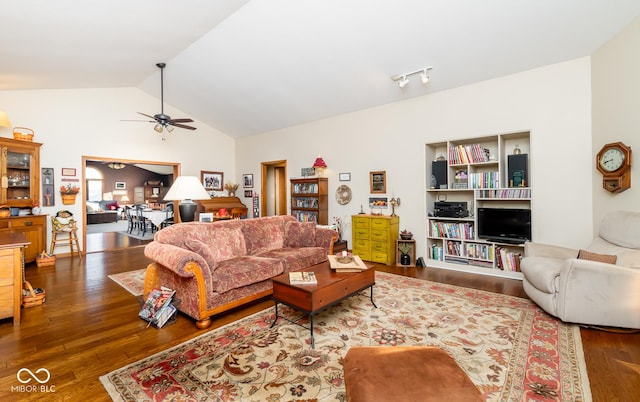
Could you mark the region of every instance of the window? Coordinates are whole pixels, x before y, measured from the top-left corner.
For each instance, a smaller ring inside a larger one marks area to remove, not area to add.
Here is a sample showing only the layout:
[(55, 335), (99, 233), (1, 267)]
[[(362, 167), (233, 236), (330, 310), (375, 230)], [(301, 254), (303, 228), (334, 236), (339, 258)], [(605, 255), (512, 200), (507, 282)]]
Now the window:
[(100, 171), (92, 167), (87, 167), (85, 172), (86, 176), (87, 200), (92, 201), (98, 201), (102, 200), (103, 184), (103, 179), (102, 175)]

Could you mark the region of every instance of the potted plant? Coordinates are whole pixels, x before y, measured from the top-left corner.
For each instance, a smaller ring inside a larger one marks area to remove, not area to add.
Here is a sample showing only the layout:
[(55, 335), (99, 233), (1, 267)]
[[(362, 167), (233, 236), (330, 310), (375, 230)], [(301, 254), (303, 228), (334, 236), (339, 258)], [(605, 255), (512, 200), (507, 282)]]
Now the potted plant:
[(70, 184), (60, 187), (60, 191), (62, 199), (62, 203), (65, 205), (70, 205), (75, 204), (76, 197), (79, 192), (80, 188), (77, 186)]
[(228, 196), (233, 197), (231, 196), (235, 196), (235, 194), (239, 186), (239, 184), (235, 184), (230, 182), (226, 182), (223, 187), (228, 191)]
[(402, 240), (411, 240), (413, 236), (412, 232), (409, 231), (405, 229), (400, 232), (400, 236)]
[(412, 244), (410, 243), (399, 243), (398, 245), (398, 249), (401, 253), (400, 261), (401, 265), (410, 265), (411, 261), (409, 254), (412, 248)]

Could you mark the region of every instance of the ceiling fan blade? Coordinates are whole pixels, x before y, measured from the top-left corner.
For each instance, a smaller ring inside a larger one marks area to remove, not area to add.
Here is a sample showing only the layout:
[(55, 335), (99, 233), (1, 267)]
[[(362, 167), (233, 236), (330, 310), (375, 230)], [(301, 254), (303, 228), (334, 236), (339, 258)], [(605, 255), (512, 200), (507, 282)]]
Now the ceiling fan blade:
[(192, 119), (188, 118), (179, 118), (177, 119), (172, 119), (168, 120), (171, 122), (178, 123), (184, 123), (195, 122)]
[(152, 119), (155, 121), (156, 120), (155, 117), (144, 113), (138, 112), (137, 113)]
[(169, 122), (168, 124), (177, 127), (192, 130), (196, 130), (196, 128), (191, 126), (186, 125), (178, 123)]
[(136, 122), (155, 123), (155, 121), (151, 120), (144, 120), (126, 119), (122, 119), (119, 121), (123, 121)]

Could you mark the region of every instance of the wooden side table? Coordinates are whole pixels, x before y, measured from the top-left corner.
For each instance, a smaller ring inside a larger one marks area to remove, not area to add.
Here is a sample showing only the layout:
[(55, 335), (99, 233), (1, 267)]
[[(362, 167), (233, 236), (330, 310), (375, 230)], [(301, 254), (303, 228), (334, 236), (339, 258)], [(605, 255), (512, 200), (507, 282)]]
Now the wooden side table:
[(348, 249), (347, 241), (345, 240), (339, 240), (341, 241), (336, 241), (333, 246), (333, 253), (336, 254), (343, 251), (347, 251)]
[(0, 234), (0, 318), (13, 317), (13, 325), (20, 325), (20, 312), (22, 303), (22, 289), (23, 279), (22, 275), (23, 261), (23, 248), (30, 243), (27, 239), (24, 233), (18, 232), (12, 233), (4, 232)]
[[(416, 259), (416, 250), (415, 239), (408, 240), (398, 239), (396, 241), (396, 265), (400, 266), (411, 267), (415, 267)], [(405, 244), (409, 245), (410, 249), (408, 253), (411, 262), (407, 265), (402, 265), (400, 261), (401, 259), (401, 253), (399, 248), (401, 244)]]

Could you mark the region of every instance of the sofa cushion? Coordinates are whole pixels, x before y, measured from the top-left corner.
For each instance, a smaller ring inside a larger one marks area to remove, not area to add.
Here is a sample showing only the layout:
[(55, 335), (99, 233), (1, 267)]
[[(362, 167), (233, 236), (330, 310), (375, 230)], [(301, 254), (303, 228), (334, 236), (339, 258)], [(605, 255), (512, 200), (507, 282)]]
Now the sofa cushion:
[(640, 213), (628, 211), (614, 211), (606, 215), (602, 221), (599, 230), (599, 237), (615, 245), (627, 248), (640, 249)]
[(267, 280), (282, 273), (283, 271), (283, 264), (279, 259), (250, 256), (241, 256), (243, 257), (234, 258), (219, 262), (215, 273), (213, 277), (214, 291), (218, 293), (223, 293), (229, 290), (238, 288)]
[(194, 252), (198, 254), (205, 260), (208, 265), (211, 272), (213, 272), (217, 266), (217, 262), (215, 253), (210, 249), (209, 245), (197, 239), (193, 239), (187, 238), (184, 244), (185, 248)]
[(284, 243), (284, 216), (272, 216), (256, 219), (249, 219), (243, 220), (243, 229), (246, 245), (246, 253), (249, 255), (256, 255), (265, 251), (282, 248)]
[(246, 247), (243, 233), (240, 227), (228, 227), (222, 230), (216, 230), (212, 231), (209, 243), (214, 254), (216, 261), (222, 261), (245, 255), (246, 253)]
[(580, 259), (601, 262), (611, 264), (615, 264), (617, 260), (617, 256), (613, 255), (601, 254), (580, 249), (577, 258)]
[(305, 268), (315, 265), (327, 260), (327, 255), (326, 250), (322, 247), (303, 247), (299, 248), (286, 248), (271, 250), (258, 254), (258, 256), (263, 257), (274, 258), (282, 261), (284, 272), (288, 272)]
[(315, 238), (316, 236), (316, 224), (313, 222), (307, 222), (289, 221), (285, 223), (285, 235), (284, 246), (293, 248), (304, 247), (310, 247), (315, 246), (316, 242)]

